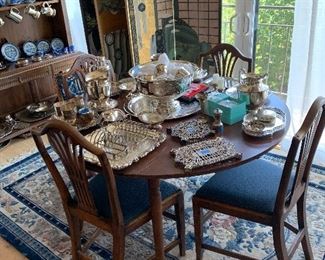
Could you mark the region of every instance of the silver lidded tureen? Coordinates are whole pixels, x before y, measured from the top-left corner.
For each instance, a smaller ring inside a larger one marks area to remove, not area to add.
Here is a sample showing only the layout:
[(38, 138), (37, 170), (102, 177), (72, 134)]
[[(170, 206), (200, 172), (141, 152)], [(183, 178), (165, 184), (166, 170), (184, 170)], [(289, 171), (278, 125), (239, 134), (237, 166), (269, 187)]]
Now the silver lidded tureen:
[[(170, 118), (171, 114), (180, 109), (180, 104), (177, 99), (183, 92), (187, 90), (193, 79), (206, 77), (206, 71), (201, 69), (195, 64), (190, 62), (177, 60), (169, 60), (167, 54), (161, 54), (158, 59), (141, 65), (137, 65), (130, 69), (129, 72), (130, 76), (136, 80), (137, 84), (137, 94), (133, 95), (129, 100), (129, 104), (133, 104), (135, 114), (141, 115), (141, 112), (150, 113), (150, 118), (156, 119), (158, 118), (155, 114), (160, 114), (159, 121), (163, 120), (163, 118)], [(137, 116), (141, 121), (141, 116)], [(147, 113), (145, 118), (147, 119)]]
[(206, 71), (201, 69), (195, 64), (190, 62), (178, 60), (169, 60), (166, 54), (162, 54), (157, 61), (153, 61), (140, 65), (135, 66), (129, 70), (129, 75), (137, 81), (138, 85), (138, 91), (143, 94), (151, 95), (159, 97), (176, 95), (182, 92), (187, 89), (192, 80), (196, 78), (202, 78), (206, 76)]

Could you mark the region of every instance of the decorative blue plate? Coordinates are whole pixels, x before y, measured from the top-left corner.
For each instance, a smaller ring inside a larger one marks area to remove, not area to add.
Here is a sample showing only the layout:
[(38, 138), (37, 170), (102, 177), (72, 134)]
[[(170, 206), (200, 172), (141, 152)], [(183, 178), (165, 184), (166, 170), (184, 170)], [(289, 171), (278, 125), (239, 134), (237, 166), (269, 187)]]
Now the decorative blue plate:
[(33, 56), (37, 54), (37, 47), (35, 43), (31, 41), (26, 41), (23, 45), (23, 52), (24, 52), (26, 56)]
[(64, 48), (64, 42), (59, 38), (53, 38), (51, 42), (51, 47), (53, 51), (58, 52), (62, 52)]
[(37, 44), (37, 49), (38, 51), (43, 53), (44, 54), (49, 52), (50, 50), (50, 45), (48, 41), (44, 40), (40, 40)]
[(1, 46), (1, 53), (2, 55), (7, 61), (12, 62), (16, 62), (20, 57), (20, 52), (18, 48), (14, 44), (10, 43), (6, 43)]

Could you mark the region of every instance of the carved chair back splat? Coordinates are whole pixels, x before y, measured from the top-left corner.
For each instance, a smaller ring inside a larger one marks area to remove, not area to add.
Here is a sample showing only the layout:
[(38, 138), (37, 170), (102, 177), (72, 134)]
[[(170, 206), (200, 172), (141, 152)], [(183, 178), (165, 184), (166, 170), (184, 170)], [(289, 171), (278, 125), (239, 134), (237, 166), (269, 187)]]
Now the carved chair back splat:
[(223, 77), (233, 77), (234, 68), (236, 64), (239, 59), (247, 63), (247, 71), (250, 72), (252, 71), (252, 59), (244, 56), (237, 48), (230, 44), (220, 43), (206, 53), (200, 54), (199, 59), (199, 65), (202, 69), (204, 66), (204, 62), (208, 62), (208, 59), (212, 60), (215, 66), (215, 73), (217, 73)]
[[(151, 220), (152, 216), (149, 205), (127, 219), (126, 215), (129, 213), (124, 209), (132, 209), (133, 202), (127, 205), (128, 199), (123, 199), (127, 192), (119, 192), (123, 185), (128, 185), (133, 188), (133, 194), (141, 193), (145, 200), (149, 201), (144, 190), (147, 186), (146, 180), (125, 177), (121, 176), (115, 177), (105, 152), (89, 142), (74, 128), (63, 121), (55, 120), (50, 120), (40, 129), (32, 129), (32, 135), (37, 147), (49, 170), (59, 191), (69, 226), (72, 245), (72, 259), (79, 259), (83, 257), (85, 252), (99, 233), (98, 229), (83, 250), (81, 244), (80, 238), (84, 220), (94, 225), (98, 228), (111, 233), (113, 238), (113, 259), (124, 259), (125, 236), (139, 227)], [(175, 186), (162, 181), (161, 186), (163, 196), (162, 203), (163, 212), (171, 206), (175, 206), (175, 214), (166, 213), (166, 217), (170, 218), (176, 221), (178, 234), (177, 238), (165, 247), (167, 252), (178, 244), (181, 256), (185, 254), (185, 232), (183, 192)], [(85, 151), (97, 156), (100, 166), (100, 170), (90, 178), (85, 165), (84, 154)], [(44, 144), (42, 137), (45, 133), (53, 149), (58, 155), (64, 168), (64, 171), (54, 162)], [(107, 208), (111, 209), (108, 214), (104, 213)], [(142, 185), (142, 190), (133, 185)], [(92, 186), (92, 183), (97, 183), (97, 186)], [(73, 189), (69, 188), (69, 182)]]

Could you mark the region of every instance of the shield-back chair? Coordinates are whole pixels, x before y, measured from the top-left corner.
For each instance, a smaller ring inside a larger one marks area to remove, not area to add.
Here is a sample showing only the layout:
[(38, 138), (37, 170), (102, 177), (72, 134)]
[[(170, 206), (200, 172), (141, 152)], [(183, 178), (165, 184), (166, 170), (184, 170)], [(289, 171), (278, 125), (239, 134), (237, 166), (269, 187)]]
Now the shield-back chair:
[[(274, 246), (278, 260), (291, 259), (301, 242), (306, 259), (313, 259), (312, 252), (308, 236), (306, 216), (306, 201), (310, 170), (315, 152), (324, 129), (325, 121), (325, 97), (319, 97), (313, 103), (301, 127), (292, 139), (291, 145), (283, 169), (262, 159), (258, 159), (238, 167), (229, 170), (225, 170), (217, 173), (200, 188), (193, 197), (193, 204), (195, 231), (196, 253), (198, 259), (202, 259), (202, 249), (207, 249), (225, 255), (242, 259), (255, 259), (204, 243), (202, 237), (202, 225), (213, 212), (218, 212), (266, 225), (272, 226)], [(297, 207), (297, 227), (286, 222), (286, 218), (295, 206)], [(296, 235), (288, 251), (286, 246), (284, 232), (285, 227)], [(208, 213), (203, 216), (202, 209), (207, 209)]]
[[(81, 259), (93, 239), (87, 244), (86, 248), (82, 249), (80, 240), (84, 221), (112, 234), (113, 240), (113, 259), (124, 259), (125, 236), (141, 226), (151, 220), (150, 204), (148, 187), (146, 179), (129, 178), (124, 176), (115, 176), (104, 151), (89, 142), (74, 128), (63, 121), (55, 120), (49, 120), (42, 129), (32, 129), (32, 135), (37, 147), (47, 166), (59, 191), (69, 227), (72, 246), (72, 259)], [(174, 185), (161, 181), (160, 187), (162, 198), (163, 211), (173, 206), (175, 207), (175, 214), (168, 212), (167, 216), (176, 221), (178, 234), (175, 240), (166, 246), (166, 252), (179, 244), (181, 256), (185, 254), (185, 233), (183, 192)], [(101, 170), (98, 174), (91, 178), (86, 173), (84, 154), (86, 151), (98, 158)], [(66, 171), (59, 170), (44, 145), (42, 137), (45, 133), (53, 149), (58, 155)], [(73, 191), (69, 188), (64, 178), (65, 173), (72, 185)]]

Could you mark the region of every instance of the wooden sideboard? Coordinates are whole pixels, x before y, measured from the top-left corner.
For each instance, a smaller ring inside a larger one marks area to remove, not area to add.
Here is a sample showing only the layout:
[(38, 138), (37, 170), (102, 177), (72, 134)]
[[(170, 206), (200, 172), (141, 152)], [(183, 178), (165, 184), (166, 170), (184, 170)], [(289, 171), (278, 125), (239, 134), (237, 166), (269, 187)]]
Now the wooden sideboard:
[[(0, 60), (6, 63), (7, 69), (0, 72), (0, 118), (9, 114), (12, 116), (17, 112), (21, 110), (31, 103), (48, 100), (54, 101), (57, 97), (53, 76), (59, 72), (69, 69), (75, 60), (81, 53), (70, 53), (36, 63), (30, 62), (27, 66), (18, 68), (15, 64), (5, 60), (1, 55)], [(13, 6), (19, 10), (23, 20), (18, 24), (7, 17), (8, 13), (12, 7), (8, 5), (0, 8), (0, 16), (5, 21), (4, 25), (0, 27), (0, 48), (2, 43), (9, 42), (21, 49), (25, 41), (31, 41), (36, 43), (41, 40), (46, 40), (50, 43), (53, 38), (61, 38), (65, 46), (69, 46), (73, 44), (66, 10), (66, 0), (39, 0), (32, 3), (39, 12), (45, 2), (49, 3), (56, 11), (56, 15), (54, 17), (42, 15), (37, 20), (24, 11), (29, 4), (18, 4)], [(21, 134), (29, 131), (30, 127), (16, 131), (6, 137), (0, 139), (0, 143)], [(25, 56), (21, 50), (21, 57), (30, 58)], [(39, 122), (30, 125), (40, 124)]]
[[(32, 103), (48, 100), (53, 101), (57, 100), (57, 94), (58, 94), (54, 79), (54, 76), (61, 71), (66, 71), (72, 66), (76, 58), (83, 54), (79, 52), (77, 53), (67, 54), (36, 63), (31, 63), (25, 67), (17, 68), (13, 65), (5, 71), (0, 72), (0, 118), (9, 114), (12, 115)], [(18, 131), (12, 131), (14, 132), (4, 138), (0, 139), (0, 143), (7, 140), (29, 131), (30, 127), (43, 123), (39, 121), (29, 125), (31, 126)]]

